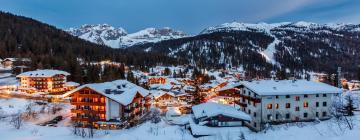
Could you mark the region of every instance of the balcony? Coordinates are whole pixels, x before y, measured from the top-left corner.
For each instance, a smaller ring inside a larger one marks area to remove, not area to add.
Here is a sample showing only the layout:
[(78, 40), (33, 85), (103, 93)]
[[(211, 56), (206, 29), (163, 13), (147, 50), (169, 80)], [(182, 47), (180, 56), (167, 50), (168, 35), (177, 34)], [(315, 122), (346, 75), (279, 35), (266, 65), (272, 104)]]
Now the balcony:
[(79, 109), (71, 109), (71, 113), (84, 113), (99, 114), (104, 114), (107, 112), (104, 110), (93, 110)]
[(233, 102), (241, 106), (242, 107), (247, 107), (247, 104), (245, 103), (243, 103), (239, 101), (235, 101)]
[(106, 121), (106, 119), (105, 118), (101, 119), (100, 118), (100, 117), (91, 118), (82, 116), (74, 116), (76, 117), (71, 117), (71, 120), (74, 121), (91, 121), (89, 120), (96, 121)]
[(74, 105), (80, 105), (95, 106), (105, 106), (105, 103), (103, 102), (104, 103), (100, 102), (78, 102), (74, 101), (76, 102), (72, 101), (71, 100), (71, 104)]

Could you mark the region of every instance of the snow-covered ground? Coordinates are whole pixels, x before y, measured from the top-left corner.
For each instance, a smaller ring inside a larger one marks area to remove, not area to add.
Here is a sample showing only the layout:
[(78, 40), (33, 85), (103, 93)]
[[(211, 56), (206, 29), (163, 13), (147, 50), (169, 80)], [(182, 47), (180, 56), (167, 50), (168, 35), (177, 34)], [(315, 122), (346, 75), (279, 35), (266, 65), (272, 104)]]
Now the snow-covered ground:
[[(210, 136), (195, 138), (191, 135), (189, 131), (182, 126), (171, 125), (163, 121), (157, 124), (147, 122), (139, 126), (128, 129), (107, 131), (108, 135), (103, 131), (97, 131), (95, 137), (92, 139), (103, 140), (114, 140), (118, 139), (131, 140), (155, 139), (153, 140), (238, 140), (241, 132), (244, 133), (247, 140), (261, 140), (265, 139), (270, 140), (317, 140), (321, 139), (332, 140), (357, 140), (360, 136), (360, 112), (353, 118), (354, 126), (353, 130), (346, 129), (344, 125), (338, 125), (334, 118), (326, 121), (314, 122), (295, 123), (278, 125), (270, 127), (267, 131), (256, 133), (251, 131), (245, 127), (212, 128), (200, 126), (205, 133), (214, 134)], [(26, 122), (24, 127), (19, 130), (13, 128), (6, 119), (0, 119), (0, 132), (1, 140), (61, 140), (65, 139), (70, 140), (79, 140), (84, 138), (72, 135), (71, 128), (64, 125), (60, 125), (56, 127), (39, 126), (34, 123), (36, 121)], [(24, 111), (27, 105), (30, 101), (22, 99), (0, 99), (1, 110), (8, 114), (15, 113), (18, 111)], [(69, 108), (65, 107), (59, 114), (66, 115)], [(359, 104), (360, 95), (354, 95), (355, 103)], [(40, 115), (39, 119), (47, 118), (49, 120), (50, 116), (44, 115)]]

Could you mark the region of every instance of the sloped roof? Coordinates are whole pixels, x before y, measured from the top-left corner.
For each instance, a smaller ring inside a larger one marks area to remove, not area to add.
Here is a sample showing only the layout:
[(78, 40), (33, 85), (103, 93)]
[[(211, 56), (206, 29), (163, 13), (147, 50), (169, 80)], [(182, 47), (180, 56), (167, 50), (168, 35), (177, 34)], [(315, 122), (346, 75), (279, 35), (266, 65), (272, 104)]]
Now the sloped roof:
[(199, 119), (204, 117), (207, 118), (216, 116), (221, 115), (227, 116), (240, 119), (242, 120), (251, 121), (251, 117), (249, 115), (230, 106), (219, 104), (212, 102), (206, 102), (208, 103), (203, 103), (192, 107), (192, 110), (194, 114), (195, 118)]
[(71, 74), (70, 73), (63, 71), (59, 70), (45, 69), (43, 70), (38, 70), (25, 72), (18, 75), (15, 77), (51, 77), (57, 75), (63, 75), (67, 76)]
[[(86, 87), (92, 89), (100, 94), (109, 98), (123, 105), (127, 105), (131, 103), (138, 92), (142, 97), (149, 95), (149, 91), (126, 80), (116, 80), (110, 82), (100, 83), (86, 84), (66, 93), (63, 95), (64, 97), (68, 96), (77, 91)], [(121, 92), (121, 94), (109, 93), (111, 94), (106, 94), (106, 90), (115, 90)]]
[(156, 98), (158, 98), (166, 94), (171, 95), (169, 96), (175, 97), (176, 96), (173, 92), (169, 92), (161, 90), (155, 90), (150, 92), (154, 94), (152, 95)]
[(243, 85), (256, 93), (260, 95), (275, 95), (304, 94), (311, 94), (332, 93), (341, 93), (342, 91), (341, 89), (324, 83), (311, 81), (303, 80), (278, 80), (280, 81), (272, 80), (260, 80), (256, 81), (251, 81), (253, 82), (245, 81), (241, 82), (242, 84)]

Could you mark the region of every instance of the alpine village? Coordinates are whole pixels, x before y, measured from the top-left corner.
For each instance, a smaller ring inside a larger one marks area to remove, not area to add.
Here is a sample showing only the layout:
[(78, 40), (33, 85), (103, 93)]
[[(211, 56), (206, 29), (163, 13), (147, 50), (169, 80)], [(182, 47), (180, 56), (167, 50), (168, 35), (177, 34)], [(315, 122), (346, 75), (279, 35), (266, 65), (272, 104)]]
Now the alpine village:
[(22, 139), (40, 140), (47, 139), (102, 139), (111, 140), (115, 139), (136, 140), (148, 139), (165, 140), (190, 140), (194, 139), (205, 140), (242, 140), (269, 139), (273, 140), (298, 139), (357, 139), (360, 135), (360, 113), (358, 108), (360, 104), (360, 25), (350, 24), (331, 25), (306, 22), (296, 22), (267, 24), (267, 23), (252, 24), (233, 22), (207, 28), (198, 35), (190, 35), (168, 28), (157, 29), (152, 28), (130, 34), (106, 24), (85, 25), (67, 30), (63, 30), (27, 17), (20, 16), (5, 12), (0, 12), (0, 123), (1, 139), (8, 140), (18, 136)]

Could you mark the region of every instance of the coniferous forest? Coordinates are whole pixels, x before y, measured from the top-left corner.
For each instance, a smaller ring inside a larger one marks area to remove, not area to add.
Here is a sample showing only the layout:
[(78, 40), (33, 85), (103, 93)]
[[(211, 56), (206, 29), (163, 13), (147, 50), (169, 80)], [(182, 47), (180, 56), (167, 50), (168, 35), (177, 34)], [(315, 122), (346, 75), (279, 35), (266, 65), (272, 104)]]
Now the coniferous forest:
[[(359, 75), (360, 53), (360, 49), (359, 32), (353, 32), (346, 30), (335, 30), (323, 27), (313, 29), (309, 32), (301, 28), (288, 25), (273, 29), (270, 31), (273, 36), (255, 30), (243, 31), (220, 31), (177, 39), (167, 40), (154, 43), (149, 43), (137, 45), (124, 49), (116, 49), (105, 46), (92, 43), (78, 38), (71, 35), (66, 32), (55, 27), (26, 17), (19, 16), (8, 13), (0, 12), (0, 58), (14, 57), (21, 58), (31, 58), (31, 63), (27, 65), (30, 70), (39, 69), (57, 69), (64, 70), (71, 73), (70, 80), (81, 83), (98, 82), (106, 81), (115, 79), (124, 78), (125, 71), (123, 67), (117, 67), (109, 66), (102, 68), (98, 65), (93, 65), (93, 62), (98, 62), (106, 60), (121, 63), (134, 69), (146, 70), (153, 66), (160, 65), (179, 65), (188, 64), (197, 66), (199, 68), (236, 68), (241, 67), (247, 72), (246, 75), (253, 78), (269, 78), (271, 71), (275, 71), (279, 76), (283, 77), (298, 76), (305, 75), (309, 72), (321, 72), (329, 74), (336, 73), (337, 67), (342, 67), (344, 76), (357, 79)], [(274, 36), (281, 41), (275, 45), (274, 59), (277, 64), (271, 64), (261, 53), (275, 40)]]
[(70, 80), (81, 83), (98, 82), (115, 79), (124, 78), (118, 73), (122, 73), (118, 67), (106, 67), (107, 71), (102, 74), (107, 76), (99, 77), (100, 66), (96, 65), (88, 65), (92, 62), (97, 62), (105, 60), (109, 60), (133, 66), (137, 69), (158, 65), (163, 65), (178, 64), (181, 60), (170, 58), (165, 55), (158, 53), (130, 52), (122, 49), (115, 49), (105, 46), (98, 45), (75, 37), (55, 27), (26, 17), (18, 16), (8, 13), (0, 12), (0, 58), (4, 59), (9, 57), (24, 58), (30, 58), (32, 63), (28, 64), (30, 70), (41, 69), (57, 69), (64, 70), (71, 73)]

